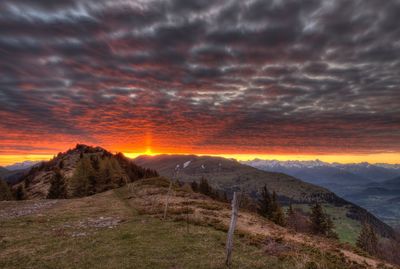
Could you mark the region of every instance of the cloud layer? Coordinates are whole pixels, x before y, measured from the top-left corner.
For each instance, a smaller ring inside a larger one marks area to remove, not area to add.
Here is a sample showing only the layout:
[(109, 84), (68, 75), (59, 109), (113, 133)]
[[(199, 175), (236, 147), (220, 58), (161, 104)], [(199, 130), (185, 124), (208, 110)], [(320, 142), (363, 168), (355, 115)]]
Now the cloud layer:
[(150, 145), (158, 151), (238, 153), (242, 152), (287, 153), (359, 153), (400, 152), (400, 28), (398, 24), (400, 2), (393, 0), (325, 0), (223, 1), (193, 0), (146, 1), (110, 0), (2, 0), (0, 4), (0, 154), (27, 152), (50, 152), (78, 142), (98, 144), (117, 150), (139, 150)]

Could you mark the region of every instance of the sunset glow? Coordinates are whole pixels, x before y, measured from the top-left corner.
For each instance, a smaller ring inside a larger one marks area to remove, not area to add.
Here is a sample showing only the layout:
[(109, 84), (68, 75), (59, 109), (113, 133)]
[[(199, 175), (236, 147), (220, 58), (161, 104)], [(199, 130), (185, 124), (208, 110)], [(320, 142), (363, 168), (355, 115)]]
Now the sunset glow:
[[(142, 155), (146, 155), (153, 156), (161, 154), (178, 154), (189, 155), (196, 154), (194, 155), (215, 156), (236, 159), (236, 160), (243, 161), (256, 159), (275, 160), (285, 161), (290, 160), (297, 160), (301, 161), (308, 160), (315, 160), (317, 159), (325, 162), (352, 163), (366, 162), (373, 163), (382, 163), (395, 164), (399, 163), (400, 155), (395, 153), (370, 154), (362, 155), (287, 155), (265, 154), (228, 154), (218, 153), (214, 154), (210, 153), (206, 154), (198, 153), (191, 153), (183, 152), (167, 153), (153, 152), (150, 147), (144, 152), (138, 152), (134, 153), (130, 152), (123, 152), (124, 155), (132, 159)], [(0, 166), (4, 166), (19, 162), (30, 160), (33, 161), (41, 161), (50, 159), (55, 155), (47, 154), (40, 154), (36, 155), (0, 155)]]
[[(398, 16), (389, 2), (381, 7), (384, 16), (380, 16), (372, 2), (364, 3), (361, 9), (355, 2), (312, 1), (303, 5), (295, 1), (275, 1), (269, 5), (261, 1), (117, 1), (51, 1), (5, 1), (0, 2), (1, 17), (0, 59), (0, 165), (27, 160), (46, 159), (79, 143), (102, 147), (113, 152), (123, 152), (132, 157), (141, 154), (173, 153), (219, 155), (241, 159), (263, 158), (284, 160), (293, 159), (319, 159), (331, 162), (400, 162), (400, 58), (398, 54)], [(342, 10), (354, 10), (348, 14)]]

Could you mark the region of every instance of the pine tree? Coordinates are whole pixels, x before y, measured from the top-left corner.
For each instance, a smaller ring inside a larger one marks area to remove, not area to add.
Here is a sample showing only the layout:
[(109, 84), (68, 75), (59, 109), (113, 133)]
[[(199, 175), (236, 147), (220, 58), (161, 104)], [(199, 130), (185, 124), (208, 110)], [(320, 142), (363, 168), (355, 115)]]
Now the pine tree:
[(322, 206), (318, 203), (316, 203), (311, 209), (311, 226), (312, 232), (319, 235), (323, 235), (328, 237), (337, 238), (337, 234), (333, 231), (334, 227), (333, 223), (329, 215), (328, 215), (323, 211)]
[(271, 211), (272, 209), (271, 216), (271, 220), (275, 223), (281, 226), (285, 226), (286, 221), (285, 218), (284, 213), (280, 205), (279, 204), (276, 192), (274, 191), (273, 190), (271, 201)]
[(72, 196), (77, 197), (82, 197), (91, 194), (91, 186), (90, 179), (94, 174), (94, 170), (88, 157), (84, 156), (79, 162), (73, 175), (70, 181), (70, 187)]
[(126, 177), (119, 163), (118, 162), (115, 158), (111, 158), (110, 160), (110, 164), (112, 168), (112, 182), (120, 187), (126, 185), (127, 183)]
[(64, 178), (59, 171), (56, 171), (50, 183), (51, 184), (48, 192), (47, 197), (49, 199), (63, 199), (67, 198), (67, 193), (66, 189), (65, 180)]
[(325, 215), (321, 206), (319, 203), (316, 203), (312, 208), (311, 217), (312, 227), (312, 231), (317, 234), (325, 234)]
[(293, 208), (292, 204), (289, 204), (289, 206), (286, 212), (286, 223), (289, 228), (296, 229), (297, 224), (296, 221), (296, 217), (295, 212)]
[(295, 213), (294, 212), (292, 204), (289, 204), (289, 206), (287, 210), (286, 214), (288, 218), (294, 216)]
[(105, 157), (100, 163), (100, 167), (98, 177), (97, 192), (101, 192), (107, 190), (117, 187), (122, 180), (121, 175), (117, 170), (116, 164), (114, 162), (111, 158), (107, 157)]
[(283, 208), (278, 205), (280, 204), (278, 204), (275, 211), (274, 210), (272, 218), (271, 220), (276, 224), (281, 226), (285, 226), (286, 225), (286, 221), (284, 213), (282, 209)]
[(374, 230), (370, 225), (366, 224), (364, 224), (360, 233), (357, 239), (356, 245), (360, 248), (372, 255), (376, 254), (377, 252), (378, 239), (376, 234)]
[(191, 184), (191, 189), (192, 187), (193, 192), (198, 192), (199, 187), (197, 182), (195, 181), (194, 180)]
[(22, 185), (19, 185), (15, 191), (14, 194), (15, 199), (18, 200), (24, 200), (25, 198), (25, 191)]
[(13, 196), (10, 189), (8, 185), (4, 180), (0, 178), (0, 201), (5, 200), (13, 200)]
[(273, 208), (272, 207), (272, 199), (270, 194), (268, 190), (266, 185), (262, 188), (260, 200), (259, 198), (258, 203), (258, 210), (259, 214), (269, 219), (273, 218), (272, 217)]
[(203, 177), (204, 178), (201, 178), (199, 186), (199, 192), (208, 196), (210, 196), (212, 192), (212, 190), (209, 184), (207, 179)]
[(333, 222), (331, 218), (327, 213), (326, 215), (326, 236), (330, 238), (339, 239), (338, 235), (334, 230), (335, 227)]

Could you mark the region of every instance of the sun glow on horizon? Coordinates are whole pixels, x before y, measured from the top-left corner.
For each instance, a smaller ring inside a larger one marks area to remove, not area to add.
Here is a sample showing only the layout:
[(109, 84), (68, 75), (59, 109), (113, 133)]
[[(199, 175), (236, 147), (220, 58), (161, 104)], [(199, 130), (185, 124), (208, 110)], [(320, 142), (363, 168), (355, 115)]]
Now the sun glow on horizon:
[(246, 161), (256, 159), (268, 160), (289, 161), (300, 161), (319, 160), (324, 162), (333, 163), (335, 162), (340, 163), (359, 163), (363, 162), (376, 163), (400, 164), (400, 153), (385, 153), (369, 154), (347, 155), (307, 155), (285, 154), (224, 154), (216, 153), (218, 154), (198, 153), (184, 153), (180, 152), (172, 153), (166, 153), (154, 152), (150, 149), (147, 149), (146, 152), (139, 152), (135, 153), (129, 152), (124, 152), (124, 155), (128, 157), (133, 159), (139, 156), (145, 155), (150, 156), (154, 156), (163, 154), (170, 155), (188, 155), (209, 156), (213, 156), (226, 158), (235, 159), (239, 161)]
[[(246, 154), (202, 153), (171, 152), (155, 152), (150, 146), (146, 146), (145, 151), (141, 152), (135, 152), (123, 151), (123, 154), (127, 157), (133, 159), (141, 155), (154, 156), (163, 154), (174, 155), (187, 155), (210, 156), (222, 157), (226, 158), (235, 159), (239, 161), (244, 161), (256, 159), (285, 161), (294, 160), (300, 161), (317, 160), (331, 163), (335, 162), (342, 163), (358, 163), (362, 162), (377, 163), (400, 164), (400, 153), (385, 153), (369, 154), (347, 155), (334, 154), (332, 155), (307, 155), (285, 154)], [(24, 161), (45, 161), (50, 159), (56, 155), (52, 154), (20, 154), (18, 155), (0, 155), (0, 166), (5, 166)]]

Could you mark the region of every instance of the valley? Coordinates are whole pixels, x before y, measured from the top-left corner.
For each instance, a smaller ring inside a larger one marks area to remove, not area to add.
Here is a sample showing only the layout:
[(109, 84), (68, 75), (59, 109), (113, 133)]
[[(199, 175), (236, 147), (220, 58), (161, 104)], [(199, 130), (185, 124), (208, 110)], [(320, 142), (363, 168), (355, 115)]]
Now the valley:
[(367, 163), (353, 164), (349, 164), (327, 163), (319, 161), (289, 161), (285, 162), (262, 160), (252, 160), (244, 163), (262, 170), (285, 173), (310, 183), (327, 188), (341, 197), (366, 209), (394, 228), (400, 226), (400, 169), (398, 165), (377, 164), (373, 165)]

